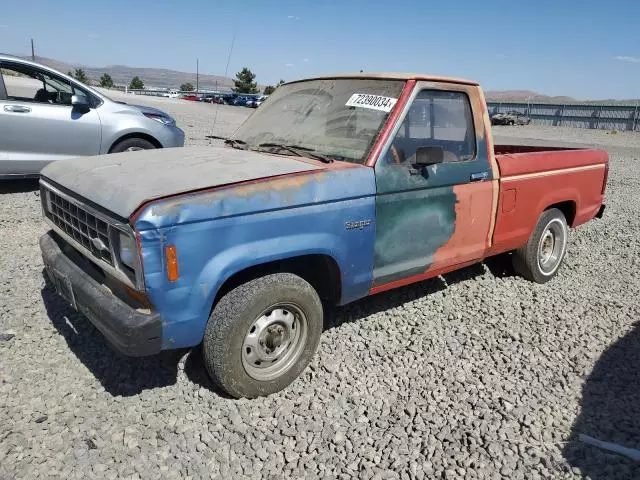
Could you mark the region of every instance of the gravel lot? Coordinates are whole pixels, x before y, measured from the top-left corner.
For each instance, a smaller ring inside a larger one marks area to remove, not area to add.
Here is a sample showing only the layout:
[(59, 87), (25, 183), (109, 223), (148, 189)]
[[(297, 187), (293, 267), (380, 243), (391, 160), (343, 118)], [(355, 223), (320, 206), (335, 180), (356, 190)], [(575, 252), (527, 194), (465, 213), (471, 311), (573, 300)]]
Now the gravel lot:
[[(640, 135), (532, 127), (500, 128), (500, 134), (605, 145), (612, 159), (606, 217), (572, 232), (566, 263), (557, 278), (545, 285), (534, 285), (515, 276), (502, 258), (436, 279), (363, 300), (338, 310), (309, 369), (283, 393), (255, 400), (230, 400), (212, 389), (197, 352), (171, 352), (147, 359), (127, 359), (112, 353), (97, 330), (44, 287), (37, 239), (46, 229), (40, 218), (39, 200), (32, 183), (6, 184), (1, 187), (0, 242), (0, 332), (16, 334), (0, 340), (0, 478), (213, 478), (501, 478), (640, 478), (638, 464), (576, 441), (578, 433), (640, 449), (640, 330), (634, 325), (640, 313), (639, 244)], [(188, 144), (208, 144), (208, 134), (228, 135), (250, 111), (240, 107), (220, 107), (177, 100), (137, 97), (135, 101), (161, 107), (175, 115), (187, 134)], [(210, 128), (218, 108), (215, 132)]]

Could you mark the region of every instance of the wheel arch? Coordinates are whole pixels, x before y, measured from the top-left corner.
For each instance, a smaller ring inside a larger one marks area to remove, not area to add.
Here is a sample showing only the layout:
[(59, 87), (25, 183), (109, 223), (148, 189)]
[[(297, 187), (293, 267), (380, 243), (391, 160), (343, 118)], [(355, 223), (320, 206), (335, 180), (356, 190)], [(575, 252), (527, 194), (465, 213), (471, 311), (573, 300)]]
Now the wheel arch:
[(153, 144), (157, 148), (162, 148), (162, 144), (154, 137), (146, 133), (140, 132), (129, 132), (129, 133), (122, 135), (112, 142), (108, 150), (108, 153), (112, 153), (112, 152), (116, 145), (117, 145), (123, 141), (134, 138), (140, 138), (148, 141)]
[(314, 253), (284, 258), (255, 264), (242, 269), (230, 275), (222, 282), (215, 295), (210, 310), (211, 312), (220, 298), (234, 288), (253, 279), (273, 273), (292, 273), (298, 275), (310, 284), (318, 293), (323, 302), (330, 304), (337, 304), (342, 294), (342, 280), (340, 267), (335, 259), (328, 254), (320, 253)]
[(568, 225), (571, 227), (573, 226), (576, 216), (577, 209), (577, 205), (576, 201), (572, 200), (567, 200), (552, 204), (548, 206), (544, 209), (542, 213), (549, 210), (554, 208), (560, 210), (564, 215)]

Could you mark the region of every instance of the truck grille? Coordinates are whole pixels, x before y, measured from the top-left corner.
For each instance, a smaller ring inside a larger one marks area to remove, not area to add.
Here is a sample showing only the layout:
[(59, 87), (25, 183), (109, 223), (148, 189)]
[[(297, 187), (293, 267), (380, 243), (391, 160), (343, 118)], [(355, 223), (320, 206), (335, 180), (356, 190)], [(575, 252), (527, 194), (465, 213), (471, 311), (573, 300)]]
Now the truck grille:
[(109, 227), (107, 223), (76, 204), (70, 202), (51, 190), (43, 188), (41, 194), (45, 204), (45, 214), (50, 220), (70, 237), (83, 246), (97, 258), (106, 261), (109, 265), (114, 265), (109, 232)]

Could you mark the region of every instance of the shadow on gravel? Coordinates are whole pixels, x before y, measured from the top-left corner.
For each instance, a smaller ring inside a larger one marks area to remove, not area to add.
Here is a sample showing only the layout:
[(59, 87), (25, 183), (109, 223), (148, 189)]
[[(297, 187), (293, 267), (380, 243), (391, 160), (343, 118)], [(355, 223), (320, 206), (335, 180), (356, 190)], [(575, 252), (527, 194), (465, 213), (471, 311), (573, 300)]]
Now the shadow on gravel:
[(483, 265), (479, 263), (444, 275), (361, 299), (346, 306), (337, 308), (325, 321), (325, 330), (337, 327), (345, 323), (356, 321), (374, 314), (394, 308), (428, 295), (444, 290), (450, 285), (473, 279), (485, 273)]
[[(122, 356), (110, 347), (100, 332), (81, 314), (75, 311), (68, 305), (50, 288), (46, 286), (40, 291), (48, 315), (53, 325), (65, 339), (70, 349), (101, 383), (107, 392), (113, 395), (132, 396), (146, 390), (175, 384), (181, 362), (184, 356), (184, 372), (188, 379), (195, 384), (212, 391), (223, 398), (231, 398), (212, 384), (202, 360), (201, 349), (197, 348), (163, 352), (153, 357), (135, 358)], [(478, 264), (438, 277), (363, 299), (341, 308), (328, 315), (325, 324), (325, 329), (334, 328), (342, 324), (358, 320), (379, 312), (394, 308), (419, 298), (445, 289), (450, 285), (472, 279), (485, 273), (483, 265)]]
[(496, 256), (487, 258), (483, 262), (489, 270), (495, 277), (502, 278), (513, 277), (518, 275), (513, 268), (512, 259), (510, 254), (502, 254)]
[(613, 345), (600, 357), (582, 389), (581, 412), (574, 422), (571, 438), (563, 452), (565, 458), (570, 465), (579, 469), (583, 475), (593, 479), (640, 478), (640, 464), (624, 457), (592, 446), (579, 441), (579, 435), (583, 434), (603, 441), (610, 442), (629, 448), (640, 449), (640, 321), (632, 331)]
[(215, 393), (222, 398), (231, 398), (212, 384), (203, 363), (200, 348), (166, 351), (154, 356), (141, 358), (123, 356), (111, 348), (103, 336), (85, 316), (75, 311), (61, 299), (52, 288), (45, 286), (40, 292), (51, 323), (65, 339), (71, 352), (88, 368), (109, 394), (116, 396), (133, 396), (150, 389), (176, 384), (179, 369), (182, 363), (185, 374), (190, 381)]
[(199, 345), (191, 350), (186, 360), (184, 367), (185, 374), (191, 382), (201, 387), (211, 391), (220, 397), (226, 399), (235, 399), (218, 388), (211, 380), (206, 370), (206, 368), (203, 362), (202, 349)]
[(38, 180), (34, 179), (26, 179), (24, 180), (0, 180), (0, 194), (22, 193), (26, 192), (35, 191), (39, 189)]
[(109, 347), (101, 333), (81, 314), (75, 311), (68, 305), (49, 287), (44, 287), (40, 292), (49, 317), (53, 325), (64, 338), (70, 349), (101, 383), (107, 392), (113, 395), (130, 396), (138, 394), (144, 390), (176, 384), (178, 364), (184, 351), (169, 352), (146, 358), (131, 358), (122, 356)]

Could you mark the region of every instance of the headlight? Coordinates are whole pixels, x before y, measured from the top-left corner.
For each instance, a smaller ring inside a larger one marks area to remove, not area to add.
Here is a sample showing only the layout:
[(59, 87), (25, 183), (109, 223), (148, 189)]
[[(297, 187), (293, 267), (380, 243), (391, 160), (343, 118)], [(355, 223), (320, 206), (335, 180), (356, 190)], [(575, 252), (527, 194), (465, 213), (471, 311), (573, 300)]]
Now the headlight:
[(119, 254), (120, 262), (135, 271), (137, 263), (137, 248), (136, 243), (134, 238), (127, 234), (123, 232), (119, 232)]
[(167, 126), (171, 126), (175, 125), (175, 120), (171, 117), (168, 116), (151, 113), (144, 113), (144, 115), (148, 118), (155, 120), (162, 124)]

